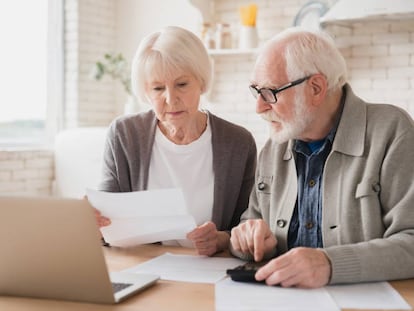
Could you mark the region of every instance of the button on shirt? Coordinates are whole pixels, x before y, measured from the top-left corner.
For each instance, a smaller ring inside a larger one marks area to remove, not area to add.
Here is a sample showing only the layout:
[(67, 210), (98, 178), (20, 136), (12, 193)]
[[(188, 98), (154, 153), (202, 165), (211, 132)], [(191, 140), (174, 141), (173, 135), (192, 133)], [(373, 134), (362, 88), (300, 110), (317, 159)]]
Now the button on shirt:
[(295, 143), (293, 148), (296, 154), (295, 158), (298, 177), (298, 195), (293, 215), (289, 229), (288, 242), (289, 249), (295, 247), (303, 246), (316, 248), (323, 247), (321, 228), (322, 212), (322, 180), (324, 165), (332, 147), (332, 143), (335, 135), (337, 126), (335, 126), (325, 139), (310, 143), (298, 140)]

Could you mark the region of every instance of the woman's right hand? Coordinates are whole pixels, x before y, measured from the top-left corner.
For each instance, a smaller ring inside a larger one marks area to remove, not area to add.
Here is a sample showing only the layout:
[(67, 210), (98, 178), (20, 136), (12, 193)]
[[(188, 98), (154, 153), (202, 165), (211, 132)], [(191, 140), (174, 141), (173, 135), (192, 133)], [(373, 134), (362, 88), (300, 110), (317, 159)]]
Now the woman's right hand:
[(100, 211), (95, 208), (94, 207), (94, 211), (97, 223), (99, 227), (102, 227), (107, 226), (111, 224), (111, 220), (108, 218), (102, 215)]

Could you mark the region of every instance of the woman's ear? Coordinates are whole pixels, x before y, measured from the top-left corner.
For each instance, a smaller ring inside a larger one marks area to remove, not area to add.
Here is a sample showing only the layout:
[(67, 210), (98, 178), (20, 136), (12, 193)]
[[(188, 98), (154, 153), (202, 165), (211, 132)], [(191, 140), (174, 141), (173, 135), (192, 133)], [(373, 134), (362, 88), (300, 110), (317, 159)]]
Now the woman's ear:
[(327, 87), (327, 81), (324, 75), (320, 74), (313, 74), (309, 79), (310, 91), (312, 99), (312, 103), (314, 106), (318, 106), (322, 104), (326, 98), (328, 85)]
[(200, 88), (201, 94), (203, 94), (207, 92), (206, 83), (203, 81), (198, 82), (200, 83)]

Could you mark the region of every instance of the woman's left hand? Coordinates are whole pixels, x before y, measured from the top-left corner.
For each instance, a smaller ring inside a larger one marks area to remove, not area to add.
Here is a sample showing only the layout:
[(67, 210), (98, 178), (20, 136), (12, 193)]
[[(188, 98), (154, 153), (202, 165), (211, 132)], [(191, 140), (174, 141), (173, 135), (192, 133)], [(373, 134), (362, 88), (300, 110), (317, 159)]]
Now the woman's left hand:
[(204, 255), (211, 256), (217, 252), (223, 250), (229, 242), (229, 235), (225, 232), (218, 231), (215, 224), (212, 222), (206, 222), (193, 230), (187, 234), (187, 238), (191, 240), (197, 250), (199, 255)]

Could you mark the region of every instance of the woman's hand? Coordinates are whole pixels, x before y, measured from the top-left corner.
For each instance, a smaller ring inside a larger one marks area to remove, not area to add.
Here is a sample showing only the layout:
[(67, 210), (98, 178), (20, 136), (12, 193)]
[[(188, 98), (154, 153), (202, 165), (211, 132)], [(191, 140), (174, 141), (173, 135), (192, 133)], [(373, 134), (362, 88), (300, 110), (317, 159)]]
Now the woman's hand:
[[(102, 227), (107, 226), (111, 224), (111, 220), (109, 218), (102, 216), (101, 212), (98, 209), (94, 208), (93, 207), (97, 225), (98, 223), (99, 228)], [(88, 199), (86, 195), (84, 195), (83, 198), (84, 200), (88, 201)], [(91, 206), (92, 208), (92, 205)]]
[(94, 211), (97, 223), (99, 227), (102, 227), (107, 226), (111, 224), (111, 220), (108, 218), (102, 215), (100, 211), (94, 208)]
[(212, 222), (206, 222), (193, 230), (187, 234), (187, 238), (192, 241), (194, 245), (197, 250), (199, 255), (204, 255), (211, 256), (219, 251), (226, 249), (228, 247), (230, 238), (229, 234), (223, 231), (218, 231), (215, 224)]

